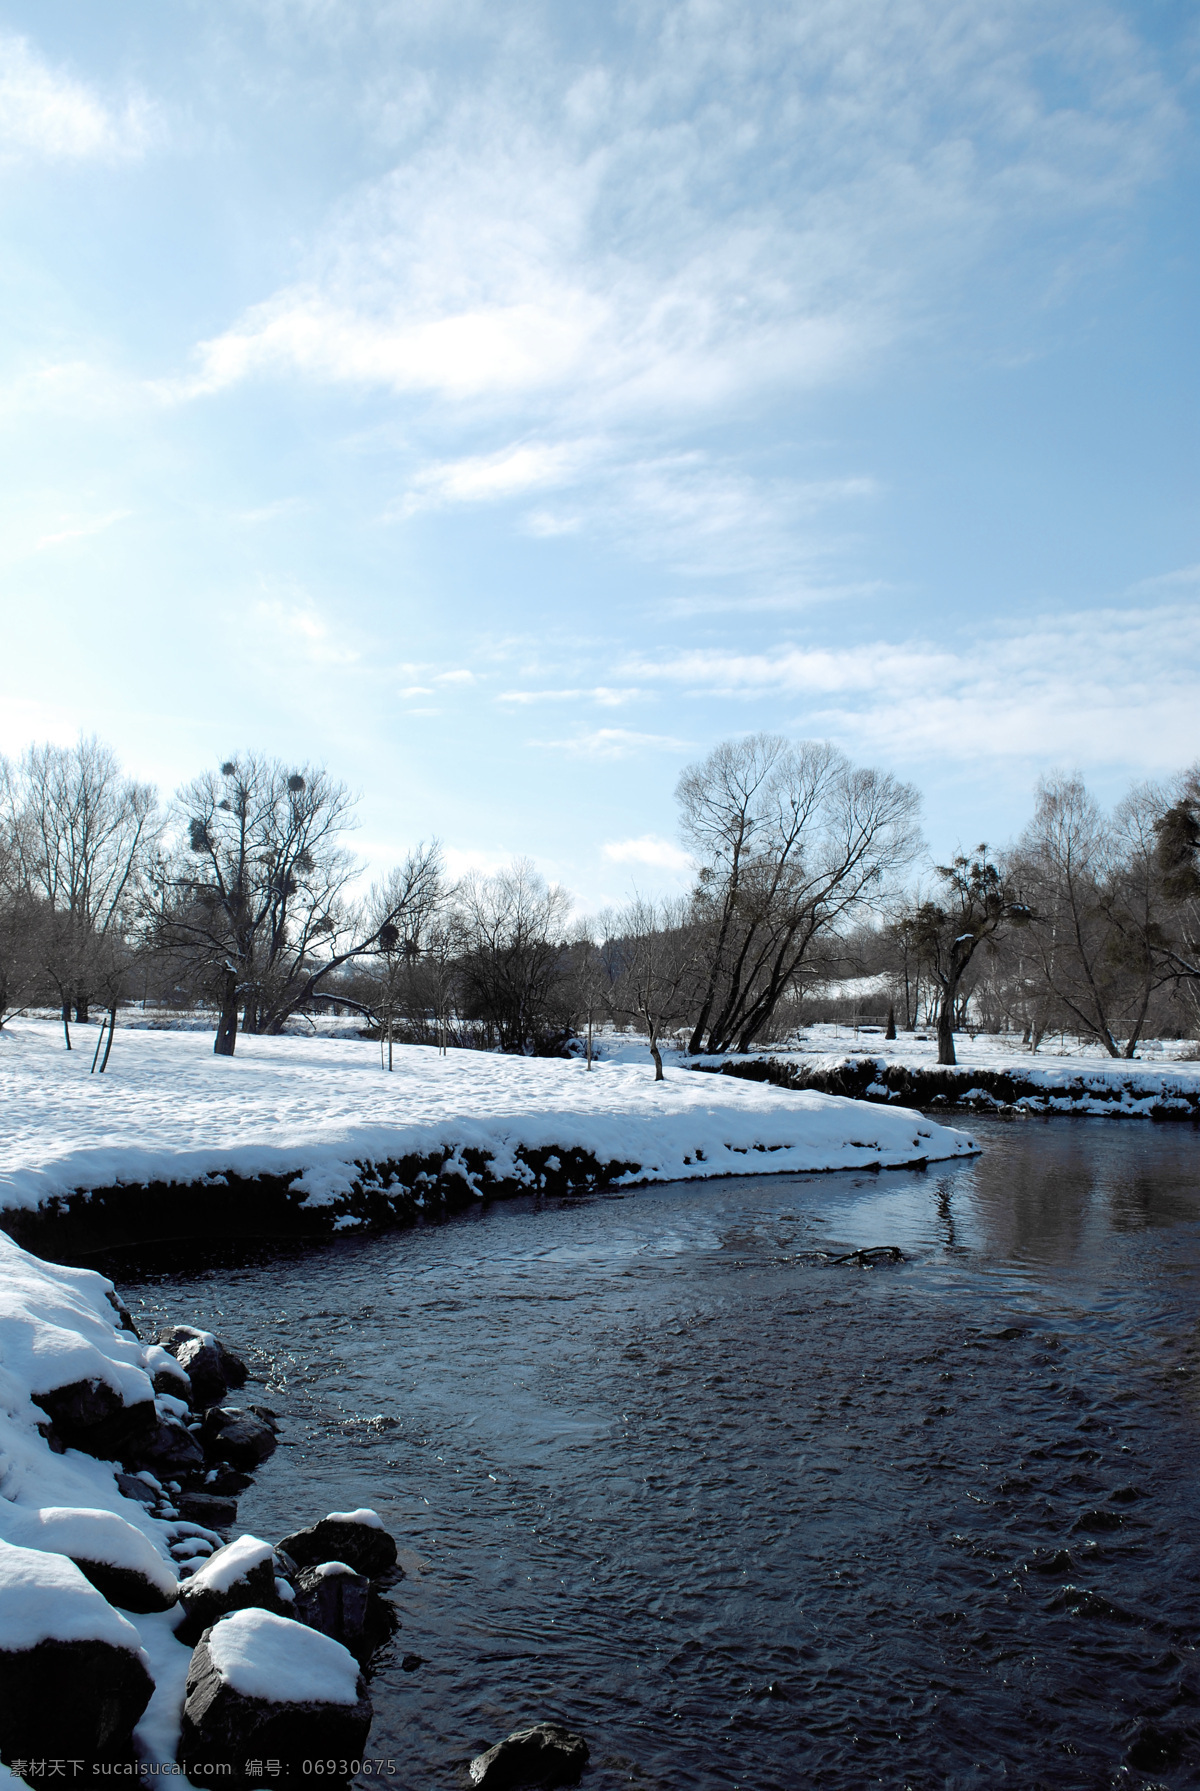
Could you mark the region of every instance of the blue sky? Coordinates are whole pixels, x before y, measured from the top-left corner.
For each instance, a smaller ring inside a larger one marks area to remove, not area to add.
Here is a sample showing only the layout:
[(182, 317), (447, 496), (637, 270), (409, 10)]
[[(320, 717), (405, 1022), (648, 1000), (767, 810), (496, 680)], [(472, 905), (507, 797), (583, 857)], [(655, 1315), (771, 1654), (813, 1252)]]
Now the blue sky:
[(831, 0), (583, 5), (416, 0), (107, 0), (0, 4), (0, 602), (0, 750), (95, 730), (164, 791), (239, 747), (325, 762), (362, 794), (359, 849), (381, 869), (417, 837), (440, 834), (456, 867), (525, 853), (592, 907), (679, 877), (671, 792), (680, 768), (722, 737), (759, 728), (824, 738), (919, 785), (933, 854), (1017, 831), (1041, 771), (1080, 767), (1103, 798), (1200, 758), (1195, 111), (1200, 34), (1189, 6), (1057, 0)]

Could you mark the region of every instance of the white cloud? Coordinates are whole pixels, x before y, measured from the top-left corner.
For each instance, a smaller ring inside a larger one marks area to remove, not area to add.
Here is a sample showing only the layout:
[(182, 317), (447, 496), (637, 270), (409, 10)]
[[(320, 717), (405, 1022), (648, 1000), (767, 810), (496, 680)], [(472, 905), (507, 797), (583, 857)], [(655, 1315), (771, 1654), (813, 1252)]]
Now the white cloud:
[(1154, 608), (1106, 608), (997, 626), (949, 646), (926, 641), (876, 642), (850, 648), (809, 648), (782, 641), (774, 651), (741, 654), (704, 649), (633, 661), (622, 668), (647, 684), (656, 679), (704, 699), (792, 698), (797, 732), (834, 735), (880, 757), (981, 762), (1037, 759), (1154, 768), (1196, 759), (1196, 693), (1200, 680), (1200, 614), (1194, 606), (1164, 605)]
[(531, 746), (564, 752), (577, 757), (599, 760), (614, 760), (626, 758), (648, 751), (665, 752), (678, 752), (692, 750), (689, 742), (669, 736), (608, 727), (566, 739), (530, 741)]
[(472, 456), (423, 468), (415, 477), (399, 506), (399, 515), (406, 516), (427, 508), (457, 503), (494, 502), (521, 496), (532, 490), (569, 482), (575, 475), (583, 457), (583, 445), (570, 443), (550, 444), (533, 442), (516, 444), (492, 454)]
[(133, 514), (127, 510), (118, 510), (96, 518), (71, 523), (67, 526), (43, 535), (35, 542), (35, 552), (70, 541), (88, 537), (103, 532)]
[(512, 690), (498, 693), (496, 701), (517, 706), (529, 706), (547, 703), (574, 702), (589, 702), (601, 707), (621, 707), (647, 694), (636, 687), (620, 688), (600, 686), (591, 688), (554, 688), (538, 690)]
[(280, 374), (545, 411), (599, 418), (686, 416), (860, 372), (864, 361), (919, 321), (943, 314), (962, 271), (1005, 240), (1027, 239), (1037, 221), (1126, 203), (1160, 166), (1178, 122), (1172, 100), (1133, 33), (1101, 5), (1079, 0), (1032, 9), (1016, 0), (981, 9), (971, 0), (837, 0), (746, 10), (739, 0), (665, 0), (640, 8), (636, 27), (609, 62), (567, 62), (527, 9), (513, 9), (487, 32), (481, 59), (446, 53), (424, 18), (391, 51), (423, 88), (403, 162), (338, 210), (295, 279), (198, 347), (196, 375), (180, 391), (215, 390), (256, 374)]
[(94, 90), (43, 61), (25, 38), (0, 34), (0, 162), (33, 159), (59, 160), (112, 159), (141, 153), (151, 134), (153, 120), (144, 100), (130, 99), (118, 110), (105, 103)]
[(303, 599), (297, 601), (278, 598), (260, 600), (253, 608), (261, 634), (269, 633), (273, 641), (285, 643), (307, 660), (324, 667), (357, 665), (361, 656), (356, 649), (336, 633), (311, 600)]
[(683, 874), (690, 872), (693, 863), (687, 853), (671, 842), (656, 835), (648, 834), (636, 838), (606, 842), (602, 848), (604, 857), (611, 862), (626, 864), (639, 864)]

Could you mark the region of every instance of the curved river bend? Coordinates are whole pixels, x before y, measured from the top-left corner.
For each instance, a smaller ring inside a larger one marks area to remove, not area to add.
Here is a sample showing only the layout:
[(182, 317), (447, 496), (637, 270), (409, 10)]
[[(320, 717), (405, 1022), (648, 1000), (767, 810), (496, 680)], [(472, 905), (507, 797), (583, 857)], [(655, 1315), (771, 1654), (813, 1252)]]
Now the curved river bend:
[[(469, 1756), (524, 1721), (558, 1718), (590, 1739), (589, 1787), (837, 1788), (1182, 1787), (1200, 1783), (1200, 1537), (1197, 1532), (1200, 1144), (1193, 1129), (1101, 1120), (972, 1121), (987, 1154), (943, 1171), (689, 1183), (579, 1200), (499, 1204), (437, 1227), (272, 1254), (242, 1250), (156, 1266), (129, 1256), (107, 1262), (145, 1328), (159, 1316), (211, 1325), (256, 1364), (256, 1395), (284, 1418), (286, 1442), (243, 1499), (239, 1527), (272, 1539), (328, 1510), (373, 1505), (400, 1540), (406, 1578), (393, 1595), (404, 1625), (375, 1676), (371, 1757), (394, 1760), (404, 1791), (459, 1787)], [(872, 1245), (900, 1245), (907, 1261), (868, 1270), (830, 1256)]]

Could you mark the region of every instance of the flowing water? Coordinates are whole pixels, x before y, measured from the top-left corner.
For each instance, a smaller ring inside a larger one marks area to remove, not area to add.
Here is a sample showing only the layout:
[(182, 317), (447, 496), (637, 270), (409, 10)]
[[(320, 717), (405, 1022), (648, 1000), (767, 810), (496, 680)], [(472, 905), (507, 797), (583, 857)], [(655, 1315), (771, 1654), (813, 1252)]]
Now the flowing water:
[[(406, 1577), (392, 1594), (403, 1626), (376, 1666), (371, 1754), (409, 1791), (461, 1786), (470, 1756), (526, 1721), (558, 1719), (590, 1740), (589, 1788), (822, 1787), (1180, 1787), (1200, 1784), (1200, 1538), (1196, 1524), (1200, 1437), (1200, 1140), (1192, 1127), (1065, 1119), (971, 1122), (986, 1154), (941, 1171), (686, 1183), (582, 1199), (499, 1204), (427, 1229), (275, 1252), (241, 1248), (166, 1265), (126, 1256), (110, 1263), (144, 1329), (161, 1317), (210, 1325), (248, 1356), (259, 1382), (247, 1392), (282, 1416), (286, 1441), (242, 1500), (239, 1528), (273, 1539), (329, 1510), (373, 1505), (399, 1540)], [(905, 1261), (866, 1268), (833, 1256), (880, 1244), (900, 1246)]]

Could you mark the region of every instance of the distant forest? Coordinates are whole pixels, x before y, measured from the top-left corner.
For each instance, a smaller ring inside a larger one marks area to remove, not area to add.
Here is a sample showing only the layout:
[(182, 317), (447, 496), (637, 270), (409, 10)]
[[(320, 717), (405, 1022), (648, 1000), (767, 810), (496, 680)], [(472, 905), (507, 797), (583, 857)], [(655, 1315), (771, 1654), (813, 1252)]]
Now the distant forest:
[(917, 791), (883, 771), (855, 766), (831, 744), (762, 734), (725, 742), (681, 774), (676, 790), (680, 835), (695, 868), (689, 893), (576, 918), (570, 897), (522, 859), (495, 875), (448, 880), (437, 840), (417, 845), (365, 895), (347, 842), (354, 802), (326, 769), (243, 753), (183, 786), (169, 802), (125, 775), (111, 750), (95, 740), (32, 746), (15, 762), (0, 761), (0, 1025), (18, 1013), (54, 1008), (70, 1049), (72, 1026), (132, 1004), (184, 1014), (212, 1013), (217, 1053), (233, 1054), (239, 1032), (272, 1034), (330, 1011), (351, 1015), (387, 1058), (395, 1042), (590, 1057), (596, 1029), (613, 1024), (642, 1033), (660, 1074), (665, 1041), (697, 1054), (739, 1052), (785, 1040), (815, 1018), (871, 1018), (891, 1029), (937, 1028), (940, 1062), (954, 1062), (954, 1033), (968, 1028), (1019, 1034), (1030, 1050), (1061, 1029), (1129, 1058), (1145, 1036), (1196, 1037), (1200, 1020), (1200, 767), (1133, 789), (1107, 814), (1077, 776), (1053, 775), (1039, 784), (1029, 825), (1006, 849), (980, 846), (939, 867), (924, 859)]

